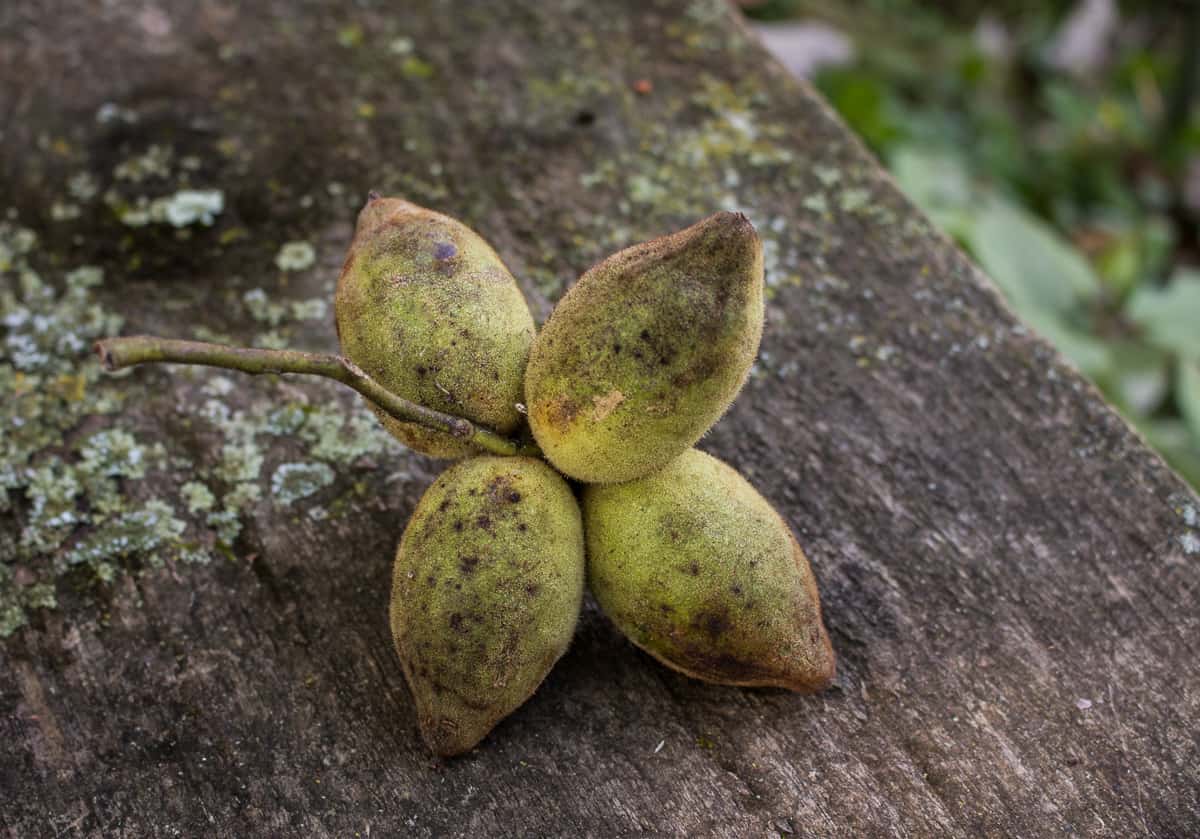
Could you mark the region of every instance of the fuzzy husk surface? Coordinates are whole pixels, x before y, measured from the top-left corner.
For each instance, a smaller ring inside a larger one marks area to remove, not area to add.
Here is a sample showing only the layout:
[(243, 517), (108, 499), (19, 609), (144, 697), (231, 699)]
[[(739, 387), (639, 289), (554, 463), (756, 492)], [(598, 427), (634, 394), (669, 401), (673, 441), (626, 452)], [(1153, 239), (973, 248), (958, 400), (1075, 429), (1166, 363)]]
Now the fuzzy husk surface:
[(628, 638), (665, 664), (697, 679), (729, 685), (782, 687), (797, 691), (819, 690), (831, 682), (836, 662), (822, 618), (816, 583), (809, 564), (787, 525), (772, 507), (734, 468), (696, 449), (690, 449), (658, 472), (627, 484), (586, 486), (582, 495), (588, 562), (588, 583), (602, 609)]
[(525, 392), (531, 430), (548, 459), (563, 473), (581, 482), (599, 483), (630, 481), (657, 469), (690, 447), (722, 415), (745, 381), (759, 345), (763, 323), (763, 262), (761, 241), (746, 216), (722, 211), (679, 232), (619, 251), (587, 271), (561, 300), (533, 344), (526, 373)]
[(415, 702), (421, 734), (435, 754), (449, 756), (467, 751), (532, 694), (569, 644), (580, 612), (584, 575), (584, 548), (580, 511), (567, 483), (542, 461), (529, 458), (483, 456), (454, 463), (425, 491), (403, 535), (394, 565), (390, 621), (395, 646)]
[[(522, 401), (524, 372), (535, 330), (531, 312), (514, 278), (488, 243), (470, 228), (447, 216), (400, 199), (372, 197), (360, 213), (354, 237), (338, 281), (335, 297), (336, 326), (343, 354), (390, 391), (419, 404), (473, 421), (502, 434), (511, 434), (523, 421), (515, 406)], [(476, 451), (470, 444), (437, 430), (391, 418), (372, 406), (387, 430), (411, 448), (436, 457), (460, 458)]]

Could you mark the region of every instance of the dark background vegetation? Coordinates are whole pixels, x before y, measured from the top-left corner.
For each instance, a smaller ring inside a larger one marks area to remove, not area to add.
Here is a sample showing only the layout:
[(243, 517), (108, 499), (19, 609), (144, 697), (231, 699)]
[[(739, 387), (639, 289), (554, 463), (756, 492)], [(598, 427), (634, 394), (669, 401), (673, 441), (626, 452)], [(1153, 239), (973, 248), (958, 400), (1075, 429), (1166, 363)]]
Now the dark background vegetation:
[(985, 267), (1021, 318), (1058, 346), (1102, 391), (1179, 472), (1200, 487), (1200, 121), (1196, 106), (1200, 35), (1200, 3), (1005, 3), (827, 2), (823, 0), (770, 0), (744, 3), (746, 13), (766, 27), (821, 23), (849, 42), (850, 56), (815, 69), (811, 80), (889, 168), (905, 192)]

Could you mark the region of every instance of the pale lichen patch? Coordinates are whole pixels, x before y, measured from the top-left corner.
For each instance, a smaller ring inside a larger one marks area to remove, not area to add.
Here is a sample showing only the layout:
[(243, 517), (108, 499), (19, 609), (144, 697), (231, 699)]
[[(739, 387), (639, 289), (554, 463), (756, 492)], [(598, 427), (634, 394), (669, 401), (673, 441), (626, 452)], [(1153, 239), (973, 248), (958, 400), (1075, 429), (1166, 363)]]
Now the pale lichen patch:
[(1182, 521), (1184, 527), (1182, 531), (1176, 534), (1173, 540), (1183, 551), (1187, 556), (1200, 555), (1200, 511), (1194, 497), (1182, 494), (1175, 494), (1169, 500), (1173, 511)]
[(145, 477), (147, 462), (146, 450), (138, 444), (132, 434), (121, 429), (115, 428), (99, 432), (89, 437), (80, 449), (81, 459), (76, 468), (84, 474), (99, 477), (115, 477), (122, 476), (134, 479), (139, 479)]
[(129, 430), (113, 427), (98, 430), (64, 448), (63, 443), (85, 417), (113, 412), (127, 396), (114, 380), (104, 380), (89, 351), (92, 340), (116, 333), (121, 320), (94, 301), (91, 290), (103, 284), (103, 271), (88, 265), (64, 273), (61, 292), (42, 280), (32, 264), (38, 238), (29, 230), (0, 224), (0, 314), (5, 331), (0, 358), (0, 421), (6, 458), (0, 469), (0, 511), (22, 506), (20, 535), (4, 550), (0, 570), (0, 635), (9, 634), (28, 620), (28, 610), (55, 606), (55, 580), (75, 568), (86, 567), (99, 580), (112, 580), (120, 563), (134, 558), (152, 565), (166, 556), (161, 550), (176, 542), (186, 526), (164, 500), (133, 506), (122, 487), (142, 480), (166, 460), (162, 444), (144, 444)]
[(221, 459), (216, 471), (216, 477), (229, 484), (245, 481), (252, 481), (257, 479), (264, 460), (264, 454), (252, 438), (247, 438), (226, 443), (221, 450)]
[(328, 309), (328, 305), (325, 299), (319, 298), (312, 298), (307, 300), (297, 301), (291, 301), (289, 305), (292, 318), (296, 320), (308, 320), (317, 321), (325, 319)]
[(278, 504), (288, 505), (314, 494), (332, 483), (335, 477), (333, 470), (328, 465), (321, 463), (284, 463), (276, 469), (271, 482), (271, 494), (274, 501)]
[(1178, 539), (1180, 546), (1184, 551), (1188, 555), (1200, 554), (1200, 537), (1189, 531), (1181, 534)]
[(283, 333), (278, 330), (272, 330), (258, 335), (252, 340), (252, 346), (267, 349), (289, 349), (289, 340)]
[[(105, 284), (103, 271), (90, 265), (63, 272), (57, 285), (44, 281), (34, 263), (56, 264), (58, 255), (39, 253), (36, 233), (8, 221), (0, 224), (0, 437), (5, 456), (0, 466), (0, 512), (15, 526), (0, 528), (0, 636), (8, 635), (29, 622), (31, 610), (55, 606), (55, 593), (65, 577), (106, 582), (169, 562), (206, 563), (215, 548), (228, 553), (242, 530), (242, 515), (265, 494), (263, 467), (269, 452), (258, 441), (289, 447), (289, 454), (317, 458), (303, 472), (323, 481), (334, 474), (330, 464), (345, 470), (361, 454), (401, 450), (356, 400), (343, 412), (335, 400), (317, 410), (296, 402), (236, 411), (223, 400), (245, 385), (237, 376), (191, 372), (176, 374), (185, 381), (203, 377), (195, 392), (201, 398), (188, 404), (189, 422), (210, 423), (223, 439), (216, 462), (193, 463), (168, 430), (132, 429), (102, 418), (129, 403), (157, 397), (162, 382), (151, 371), (114, 377), (104, 376), (90, 350), (94, 340), (117, 333), (122, 320), (99, 303), (94, 293)], [(279, 304), (280, 319), (315, 317), (323, 308), (309, 300), (296, 306)]]
[(219, 190), (195, 190), (189, 189), (176, 191), (170, 195), (153, 199), (144, 195), (135, 197), (131, 202), (123, 200), (114, 192), (106, 193), (106, 201), (124, 225), (132, 227), (141, 227), (154, 223), (165, 223), (177, 228), (184, 228), (194, 224), (210, 227), (224, 210), (224, 194)]
[(116, 568), (113, 561), (142, 558), (152, 567), (161, 566), (165, 560), (166, 549), (176, 543), (186, 528), (186, 523), (176, 517), (174, 508), (164, 500), (152, 500), (140, 509), (124, 513), (103, 523), (66, 553), (64, 560), (68, 566), (86, 563), (92, 566), (99, 578), (107, 582), (115, 578)]
[(273, 327), (278, 325), (287, 314), (287, 308), (282, 304), (270, 301), (265, 291), (261, 288), (254, 288), (245, 292), (242, 297), (242, 301), (252, 318), (257, 321), (268, 324)]
[(215, 502), (215, 497), (205, 484), (195, 481), (189, 481), (182, 486), (180, 491), (189, 512), (194, 514), (211, 510)]
[(294, 271), (302, 271), (312, 267), (316, 260), (316, 250), (308, 241), (290, 241), (281, 246), (275, 258), (275, 263), (279, 270), (287, 272)]
[(840, 209), (844, 212), (853, 213), (865, 208), (869, 204), (871, 196), (867, 190), (860, 188), (851, 188), (843, 191), (839, 196), (838, 200)]

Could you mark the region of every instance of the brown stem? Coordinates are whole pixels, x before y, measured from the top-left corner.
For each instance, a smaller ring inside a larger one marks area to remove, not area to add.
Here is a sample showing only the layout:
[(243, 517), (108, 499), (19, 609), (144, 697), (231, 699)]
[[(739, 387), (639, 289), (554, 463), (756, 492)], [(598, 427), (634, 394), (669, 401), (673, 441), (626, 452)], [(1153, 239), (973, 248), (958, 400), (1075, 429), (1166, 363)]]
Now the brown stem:
[(206, 342), (165, 339), (152, 336), (130, 336), (101, 340), (94, 346), (106, 370), (113, 371), (142, 363), (176, 363), (202, 365), (236, 370), (252, 374), (291, 373), (315, 375), (335, 380), (355, 390), (398, 421), (416, 423), (448, 434), (497, 455), (540, 454), (535, 447), (521, 444), (463, 418), (437, 411), (405, 399), (387, 390), (349, 360), (337, 355), (297, 351), (234, 347)]

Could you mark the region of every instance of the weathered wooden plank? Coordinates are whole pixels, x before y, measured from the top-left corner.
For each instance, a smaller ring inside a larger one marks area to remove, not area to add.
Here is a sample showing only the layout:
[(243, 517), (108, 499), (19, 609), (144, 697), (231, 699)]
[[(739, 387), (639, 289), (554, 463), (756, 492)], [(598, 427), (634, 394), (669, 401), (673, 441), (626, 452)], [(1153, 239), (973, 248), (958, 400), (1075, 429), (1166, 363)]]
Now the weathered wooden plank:
[[(496, 244), (543, 318), (564, 287), (597, 257), (725, 206), (745, 209), (766, 236), (772, 297), (759, 372), (704, 446), (742, 468), (798, 531), (818, 576), (841, 669), (836, 688), (815, 697), (705, 686), (670, 673), (630, 647), (589, 604), (573, 648), (536, 696), (469, 757), (436, 767), (422, 748), (384, 620), (391, 549), (437, 463), (391, 449), (354, 449), (331, 484), (289, 506), (267, 496), (282, 463), (313, 465), (338, 457), (311, 431), (273, 437), (262, 415), (273, 405), (328, 405), (361, 417), (353, 400), (320, 383), (237, 379), (228, 394), (213, 373), (149, 371), (88, 384), (88, 397), (125, 398), (123, 412), (80, 419), (32, 462), (81, 463), (80, 447), (99, 429), (120, 428), (166, 457), (144, 476), (119, 479), (124, 504), (167, 500), (185, 531), (114, 562), (113, 583), (96, 586), (82, 570), (54, 572), (17, 543), (36, 523), (37, 488), (12, 489), (0, 549), (10, 588), (50, 579), (58, 607), (27, 610), (29, 623), (0, 644), (0, 821), (11, 835), (251, 835), (1188, 836), (1200, 829), (1199, 503), (1075, 373), (1011, 317), (971, 265), (918, 215), (812, 92), (788, 78), (717, 2), (509, 3), (222, 3), (94, 4), (62, 0), (0, 6), (0, 193), (11, 220), (40, 234), (29, 260), (49, 281), (81, 263), (107, 269), (96, 301), (126, 316), (126, 331), (187, 332), (199, 324), (246, 342), (270, 333), (316, 350), (335, 346), (330, 317), (308, 320), (268, 306), (328, 295), (360, 196), (372, 186), (460, 215)], [(190, 513), (181, 486), (197, 478), (219, 495), (233, 489), (239, 464), (264, 496), (235, 506), (241, 527), (229, 556), (202, 565), (176, 561), (181, 541), (220, 554), (203, 509)], [(130, 203), (187, 187), (221, 189), (225, 205), (212, 227), (122, 224)], [(281, 244), (295, 238), (315, 245), (316, 266), (283, 273), (272, 262)], [(238, 459), (226, 450), (247, 427), (258, 434)], [(92, 531), (82, 527), (52, 554), (62, 559)], [(5, 461), (20, 455), (10, 431)]]

